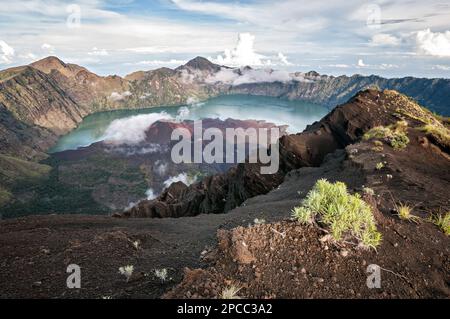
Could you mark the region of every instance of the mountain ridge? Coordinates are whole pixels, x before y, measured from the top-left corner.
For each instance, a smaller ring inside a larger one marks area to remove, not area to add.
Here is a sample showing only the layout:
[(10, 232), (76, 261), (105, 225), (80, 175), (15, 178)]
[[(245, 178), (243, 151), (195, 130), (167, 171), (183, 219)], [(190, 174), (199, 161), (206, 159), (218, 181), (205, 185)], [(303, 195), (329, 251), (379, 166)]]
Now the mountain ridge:
[[(417, 100), (423, 105), (444, 115), (450, 114), (450, 109), (447, 102), (450, 98), (450, 79), (419, 79), (411, 77), (388, 79), (376, 76), (365, 77), (360, 75), (336, 77), (318, 74), (314, 71), (290, 74), (289, 80), (275, 78), (272, 72), (247, 68), (231, 68), (215, 64), (202, 57), (197, 57), (176, 69), (162, 68), (154, 70), (134, 72), (122, 78), (116, 75), (100, 76), (83, 67), (65, 62), (54, 56), (50, 56), (32, 63), (26, 66), (10, 68), (0, 72), (0, 106), (3, 116), (7, 113), (17, 121), (39, 130), (46, 130), (55, 139), (73, 129), (88, 115), (96, 112), (119, 109), (131, 109), (161, 106), (178, 106), (226, 94), (240, 94), (263, 95), (322, 104), (330, 108), (345, 102), (359, 91), (375, 85), (381, 89), (394, 89)], [(1, 141), (9, 155), (17, 155), (12, 150), (18, 147), (10, 145), (10, 140), (3, 137)], [(249, 78), (261, 76), (261, 81), (245, 82)], [(239, 80), (234, 82), (227, 81), (230, 77)], [(30, 143), (25, 147), (34, 148), (34, 144)], [(4, 117), (3, 123), (12, 122)], [(3, 132), (11, 130), (5, 125)], [(6, 134), (12, 136), (15, 132), (11, 131)]]

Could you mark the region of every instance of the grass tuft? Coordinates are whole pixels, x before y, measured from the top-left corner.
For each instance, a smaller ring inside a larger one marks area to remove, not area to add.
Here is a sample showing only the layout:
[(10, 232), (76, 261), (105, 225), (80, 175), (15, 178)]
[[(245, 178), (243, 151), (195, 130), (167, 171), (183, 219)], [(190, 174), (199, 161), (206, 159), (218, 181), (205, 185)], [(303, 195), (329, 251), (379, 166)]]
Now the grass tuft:
[(132, 265), (128, 265), (119, 268), (119, 273), (126, 277), (127, 282), (129, 281), (132, 276), (132, 275), (134, 271), (134, 266)]
[(443, 231), (445, 235), (450, 236), (450, 211), (442, 215), (442, 214), (432, 217), (432, 222), (437, 226)]
[(413, 208), (403, 203), (398, 204), (400, 205), (395, 205), (395, 208), (400, 219), (415, 222), (417, 223), (420, 219), (421, 218), (412, 214)]
[(222, 291), (221, 298), (222, 299), (242, 299), (236, 294), (242, 289), (235, 286), (231, 286), (226, 288)]
[(349, 235), (355, 238), (365, 246), (375, 248), (380, 245), (382, 236), (377, 230), (374, 217), (370, 206), (362, 200), (359, 194), (352, 195), (348, 193), (346, 185), (341, 182), (331, 183), (324, 179), (317, 181), (313, 188), (302, 202), (302, 206), (294, 208), (292, 213), (294, 218), (303, 223), (312, 223), (316, 221), (328, 227), (333, 238), (338, 241)]

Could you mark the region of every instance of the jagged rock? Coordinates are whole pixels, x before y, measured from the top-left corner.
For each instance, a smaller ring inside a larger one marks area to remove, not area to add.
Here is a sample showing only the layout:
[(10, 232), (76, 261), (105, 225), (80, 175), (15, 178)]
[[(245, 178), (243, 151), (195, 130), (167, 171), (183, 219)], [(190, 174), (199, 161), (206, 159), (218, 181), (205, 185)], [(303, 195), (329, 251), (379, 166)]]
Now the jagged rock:
[[(261, 164), (243, 163), (223, 174), (207, 177), (201, 182), (188, 187), (176, 197), (170, 197), (169, 201), (164, 194), (153, 201), (143, 201), (123, 214), (127, 217), (171, 217), (192, 216), (205, 213), (225, 213), (241, 204), (246, 200), (258, 195), (265, 194), (279, 186), (283, 181), (286, 174), (294, 169), (311, 166), (319, 166), (327, 155), (360, 139), (363, 133), (376, 126), (391, 123), (396, 120), (394, 114), (397, 107), (397, 101), (399, 94), (390, 91), (380, 92), (376, 90), (366, 90), (356, 96), (347, 103), (337, 107), (328, 115), (321, 120), (308, 127), (303, 133), (281, 136), (280, 141), (280, 166), (278, 172), (272, 175), (265, 175), (260, 173)], [(380, 112), (380, 104), (388, 111), (389, 112)]]

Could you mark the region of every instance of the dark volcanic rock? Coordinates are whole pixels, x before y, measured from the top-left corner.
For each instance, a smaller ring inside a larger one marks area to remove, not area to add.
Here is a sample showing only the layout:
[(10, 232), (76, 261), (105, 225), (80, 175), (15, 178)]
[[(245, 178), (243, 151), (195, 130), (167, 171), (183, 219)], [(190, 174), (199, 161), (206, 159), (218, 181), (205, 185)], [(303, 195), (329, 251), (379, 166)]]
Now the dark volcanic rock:
[(320, 166), (325, 156), (358, 140), (364, 132), (373, 127), (393, 122), (395, 110), (397, 106), (396, 99), (400, 94), (389, 92), (381, 92), (374, 90), (367, 90), (357, 95), (346, 104), (339, 106), (319, 122), (308, 127), (303, 133), (281, 137), (279, 142), (280, 164), (278, 172), (272, 175), (265, 175), (260, 172), (261, 164), (242, 163), (225, 174), (207, 177), (202, 182), (192, 185), (182, 192), (176, 198), (163, 196), (151, 201), (143, 201), (122, 215), (126, 217), (172, 217), (191, 216), (206, 213), (224, 213), (240, 205), (246, 200), (257, 195), (264, 194), (279, 186), (283, 182), (285, 174), (294, 169), (307, 166)]

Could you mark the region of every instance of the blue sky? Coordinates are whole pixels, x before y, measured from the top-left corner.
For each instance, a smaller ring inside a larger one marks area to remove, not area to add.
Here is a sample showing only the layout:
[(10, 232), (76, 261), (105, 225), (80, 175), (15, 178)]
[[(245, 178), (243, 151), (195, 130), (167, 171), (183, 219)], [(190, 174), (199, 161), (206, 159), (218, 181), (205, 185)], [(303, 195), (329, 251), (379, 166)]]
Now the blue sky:
[(54, 0), (0, 0), (0, 69), (25, 64), (49, 55), (56, 55), (65, 61), (80, 64), (99, 74), (115, 74), (124, 75), (133, 71), (154, 69), (162, 66), (175, 67), (198, 55), (204, 56), (218, 63), (236, 66), (250, 64), (255, 67), (299, 71), (315, 70), (320, 73), (333, 75), (376, 74), (388, 77), (414, 76), (423, 77), (450, 77), (450, 2), (442, 0), (419, 1), (407, 0), (386, 0), (368, 1), (352, 0), (340, 1), (318, 0), (314, 1), (298, 0), (259, 1), (143, 0), (74, 0), (70, 1)]

